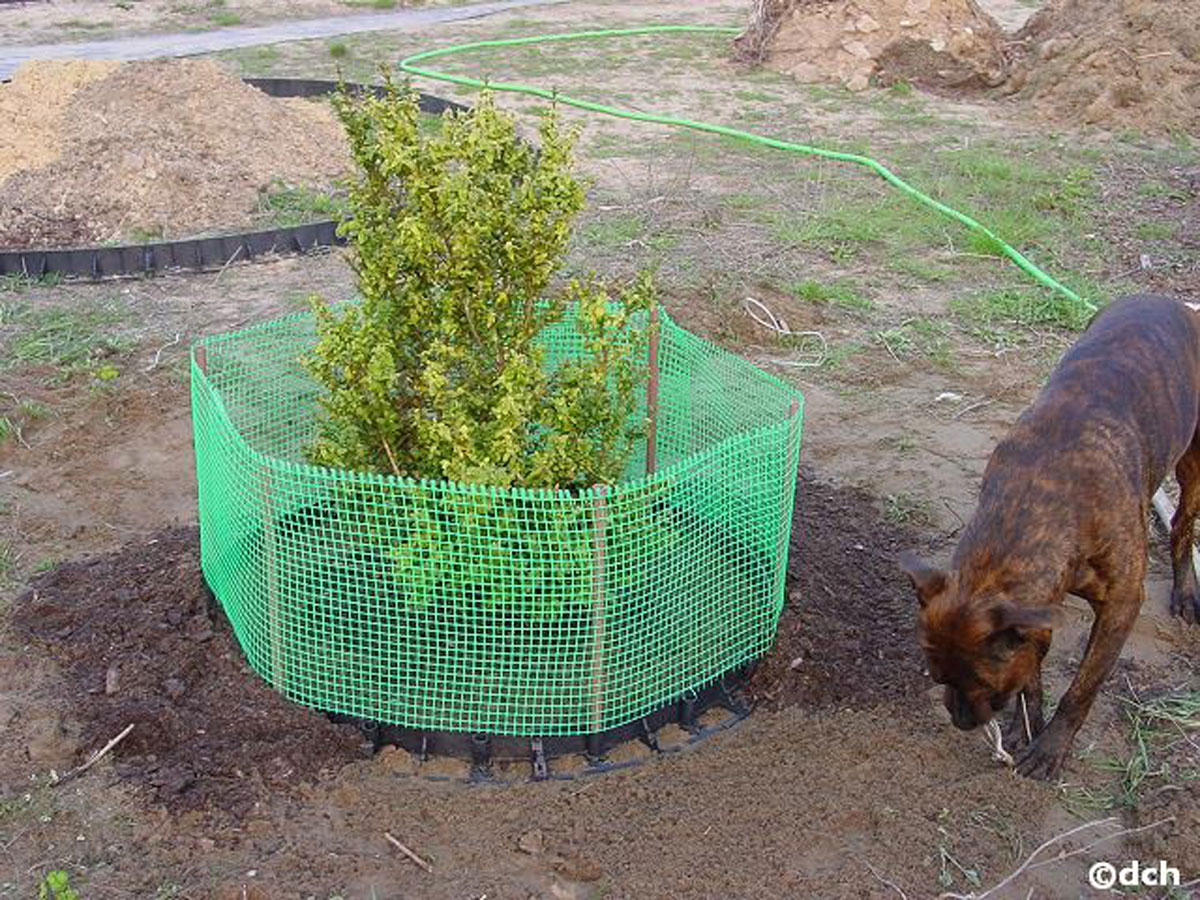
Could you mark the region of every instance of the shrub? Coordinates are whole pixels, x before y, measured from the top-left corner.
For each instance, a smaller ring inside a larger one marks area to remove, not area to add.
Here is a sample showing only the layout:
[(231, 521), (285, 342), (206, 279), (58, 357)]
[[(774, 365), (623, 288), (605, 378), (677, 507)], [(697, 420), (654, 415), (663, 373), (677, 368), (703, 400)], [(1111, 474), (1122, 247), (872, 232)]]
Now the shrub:
[[(645, 367), (642, 363), (654, 286), (646, 276), (614, 297), (594, 276), (550, 292), (586, 194), (573, 172), (574, 133), (563, 130), (553, 110), (542, 120), (538, 150), (519, 139), (515, 122), (485, 93), (470, 113), (446, 113), (436, 134), (423, 134), (416, 94), (397, 87), (388, 77), (386, 97), (338, 95), (336, 103), (358, 171), (348, 186), (348, 207), (340, 227), (349, 244), (362, 302), (333, 309), (317, 304), (318, 343), (306, 364), (326, 391), (318, 436), (308, 454), (316, 464), (415, 477), (443, 478), (500, 486), (576, 488), (617, 479), (644, 424), (633, 420)], [(563, 320), (574, 303), (577, 335), (587, 353), (552, 367), (539, 336)]]

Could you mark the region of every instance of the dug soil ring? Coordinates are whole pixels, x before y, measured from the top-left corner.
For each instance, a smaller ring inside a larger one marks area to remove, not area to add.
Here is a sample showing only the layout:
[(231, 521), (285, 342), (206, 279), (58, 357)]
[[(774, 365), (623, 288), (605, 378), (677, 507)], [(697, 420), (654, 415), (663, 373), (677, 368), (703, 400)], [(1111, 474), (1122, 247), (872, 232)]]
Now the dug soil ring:
[[(304, 253), (345, 243), (337, 234), (337, 222), (327, 218), (297, 225), (167, 241), (156, 241), (131, 244), (81, 247), (24, 247), (0, 251), (0, 276), (40, 277), (54, 275), (99, 279), (168, 271), (213, 271), (235, 262), (250, 260), (267, 255)], [(339, 83), (326, 80), (284, 78), (246, 78), (246, 83), (274, 98), (299, 98), (324, 96), (336, 92)], [(469, 108), (453, 101), (421, 93), (418, 101), (422, 112), (438, 116), (448, 110), (463, 111)], [(347, 89), (353, 93), (382, 93), (384, 88), (376, 85), (348, 84)]]
[[(641, 735), (654, 747), (653, 732), (669, 722), (700, 730), (702, 706), (720, 703), (741, 715), (736, 682), (772, 645), (783, 603), (802, 424), (800, 393), (663, 318), (659, 342), (659, 386), (654, 447), (639, 443), (620, 482), (583, 491), (502, 489), (332, 470), (307, 465), (305, 451), (316, 435), (319, 389), (299, 362), (316, 342), (314, 318), (306, 313), (202, 341), (194, 348), (192, 374), (202, 567), (208, 585), (228, 616), (250, 666), (280, 693), (301, 704), (362, 723), (379, 743), (467, 756), (482, 771), (497, 757), (525, 757), (539, 776), (547, 758), (580, 751), (595, 759), (618, 741)], [(542, 335), (551, 368), (585, 352), (571, 312)], [(658, 461), (647, 476), (647, 456)]]

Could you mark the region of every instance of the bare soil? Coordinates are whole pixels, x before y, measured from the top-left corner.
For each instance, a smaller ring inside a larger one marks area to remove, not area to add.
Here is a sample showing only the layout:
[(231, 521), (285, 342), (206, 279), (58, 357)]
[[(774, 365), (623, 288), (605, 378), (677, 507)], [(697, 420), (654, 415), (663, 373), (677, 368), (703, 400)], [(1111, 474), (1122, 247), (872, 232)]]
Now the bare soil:
[(261, 211), (261, 193), (272, 186), (304, 187), (326, 194), (332, 181), (348, 170), (349, 156), (344, 134), (327, 102), (271, 98), (207, 59), (104, 64), (85, 62), (33, 62), (21, 68), (10, 85), (0, 85), (0, 132), (14, 153), (0, 164), (0, 247), (66, 246), (150, 238), (169, 238), (249, 225)]

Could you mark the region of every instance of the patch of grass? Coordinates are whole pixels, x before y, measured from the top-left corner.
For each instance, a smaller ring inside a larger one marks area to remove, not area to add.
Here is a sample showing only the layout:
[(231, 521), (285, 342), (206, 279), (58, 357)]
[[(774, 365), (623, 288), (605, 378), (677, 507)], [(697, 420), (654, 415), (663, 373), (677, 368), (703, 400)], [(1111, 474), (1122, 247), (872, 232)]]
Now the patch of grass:
[(1050, 327), (1079, 332), (1085, 327), (1091, 315), (1079, 304), (1057, 292), (1046, 289), (1018, 287), (989, 291), (950, 301), (951, 311), (968, 327), (985, 330), (1004, 325), (1030, 328)]
[(1186, 199), (1186, 193), (1165, 181), (1159, 180), (1141, 181), (1134, 192), (1140, 197), (1181, 200)]
[(129, 230), (127, 234), (128, 240), (133, 243), (151, 243), (164, 240), (165, 236), (165, 230), (163, 225), (147, 227), (136, 226)]
[(1134, 807), (1147, 783), (1156, 779), (1173, 780), (1200, 780), (1200, 757), (1196, 750), (1200, 729), (1200, 691), (1173, 691), (1145, 701), (1137, 697), (1121, 698), (1130, 728), (1132, 751), (1128, 758), (1111, 767), (1119, 776), (1119, 801), (1121, 806)]
[(955, 272), (950, 268), (927, 262), (914, 256), (903, 255), (894, 257), (888, 261), (889, 267), (895, 271), (908, 275), (920, 281), (928, 283), (943, 283), (953, 279)]
[(971, 888), (978, 888), (983, 884), (977, 866), (964, 865), (956, 856), (955, 841), (950, 831), (950, 810), (942, 809), (938, 817), (938, 841), (939, 869), (938, 882), (945, 890), (953, 887), (961, 877)]
[(1064, 792), (1064, 804), (1077, 816), (1092, 812), (1137, 807), (1146, 788), (1200, 779), (1200, 755), (1195, 751), (1200, 737), (1200, 691), (1177, 689), (1150, 699), (1142, 699), (1136, 696), (1119, 697), (1129, 729), (1129, 754), (1095, 761), (1096, 767), (1116, 777), (1106, 788), (1094, 789), (1075, 784)]
[(1171, 240), (1175, 234), (1175, 227), (1172, 223), (1160, 222), (1139, 222), (1135, 229), (1135, 233), (1138, 239), (1144, 241), (1162, 241)]
[(80, 895), (71, 886), (69, 873), (64, 870), (52, 870), (39, 882), (38, 900), (80, 900)]
[(904, 79), (898, 79), (891, 84), (887, 89), (888, 93), (895, 97), (907, 98), (912, 96), (914, 92), (913, 84)]
[(328, 50), (331, 57), (335, 59), (345, 59), (349, 54), (349, 47), (344, 41), (333, 41), (328, 46)]
[(0, 447), (18, 435), (18, 426), (7, 416), (0, 416)]
[(259, 210), (276, 226), (289, 226), (336, 217), (343, 208), (342, 200), (333, 194), (302, 186), (294, 186), (276, 180), (259, 195)]
[(228, 27), (241, 24), (242, 20), (241, 16), (233, 11), (224, 10), (220, 10), (209, 14), (209, 21), (214, 25), (218, 27)]
[(909, 455), (915, 451), (917, 443), (911, 436), (902, 434), (889, 436), (882, 438), (878, 441), (878, 445), (883, 448), (901, 455)]
[[(22, 274), (13, 274), (0, 277), (0, 293), (20, 293), (34, 287), (54, 287), (60, 284), (63, 279), (61, 273), (54, 272), (39, 276), (30, 276)], [(2, 311), (0, 312), (0, 324), (4, 323)]]
[(11, 585), (14, 573), (19, 560), (19, 555), (11, 540), (0, 539), (0, 586), (6, 586)]
[(755, 90), (741, 89), (734, 92), (734, 97), (738, 100), (743, 102), (758, 103), (776, 103), (785, 99), (780, 95), (761, 90)]
[(44, 573), (57, 567), (61, 561), (58, 557), (48, 556), (41, 559), (34, 567), (34, 573), (39, 574)]
[(849, 360), (864, 349), (864, 345), (857, 341), (849, 341), (841, 344), (830, 344), (824, 361), (821, 368), (826, 371), (836, 372), (844, 368)]
[(583, 227), (581, 234), (586, 241), (608, 248), (625, 247), (642, 236), (644, 229), (643, 223), (639, 218), (629, 215), (612, 215), (593, 222)]
[(23, 307), (12, 313), (13, 335), (7, 346), (3, 365), (51, 366), (58, 370), (60, 377), (67, 378), (82, 371), (91, 370), (103, 359), (128, 350), (131, 341), (117, 329), (126, 320), (127, 312), (120, 304), (110, 300), (84, 303), (74, 307)]
[(907, 321), (898, 326), (874, 332), (873, 339), (899, 361), (923, 358), (938, 368), (945, 370), (953, 369), (955, 363), (952, 343), (947, 325), (941, 321), (925, 317), (919, 317)]
[(874, 305), (871, 299), (860, 294), (854, 286), (845, 280), (841, 280), (831, 283), (825, 283), (814, 280), (805, 280), (792, 286), (791, 291), (797, 298), (806, 302), (820, 304), (829, 304), (845, 310), (862, 313), (870, 311)]
[(1089, 209), (1095, 202), (1097, 195), (1094, 171), (1085, 167), (1075, 167), (1067, 172), (1059, 184), (1034, 194), (1032, 201), (1034, 208), (1043, 212), (1057, 211), (1073, 218), (1078, 217)]
[(86, 31), (95, 31), (104, 30), (112, 27), (113, 22), (105, 20), (97, 20), (69, 19), (62, 22), (61, 27), (71, 30)]
[(389, 10), (395, 8), (397, 0), (342, 0), (343, 4), (352, 8), (371, 8), (381, 10)]
[(893, 525), (926, 528), (933, 525), (934, 519), (932, 504), (927, 498), (917, 496), (908, 492), (901, 491), (895, 494), (890, 494), (885, 497), (884, 515), (887, 521)]

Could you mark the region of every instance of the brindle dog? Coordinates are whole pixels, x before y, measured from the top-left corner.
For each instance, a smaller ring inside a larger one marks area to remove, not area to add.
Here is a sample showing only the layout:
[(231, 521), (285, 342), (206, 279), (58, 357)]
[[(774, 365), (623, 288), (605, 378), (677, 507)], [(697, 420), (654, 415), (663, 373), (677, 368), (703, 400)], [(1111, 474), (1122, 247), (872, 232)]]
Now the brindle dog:
[[(967, 731), (986, 723), (1016, 695), (1023, 695), (1033, 739), (1018, 757), (1017, 770), (1032, 777), (1049, 778), (1059, 771), (1101, 685), (1112, 671), (1144, 600), (1149, 514), (1153, 495), (1173, 467), (1182, 493), (1170, 532), (1174, 575), (1171, 612), (1192, 621), (1200, 620), (1200, 594), (1192, 561), (1193, 524), (1200, 509), (1200, 314), (1171, 298), (1142, 295), (1119, 300), (1098, 314), (1056, 368), (1044, 389), (993, 452), (985, 471), (978, 508), (956, 548), (949, 571), (938, 570), (905, 553), (900, 566), (912, 579), (920, 600), (919, 627), (931, 677), (945, 687), (945, 704), (956, 726)], [(1041, 665), (1049, 646), (1059, 607), (1068, 592), (1088, 600), (1095, 617), (1084, 657), (1050, 724), (1044, 724)], [(1025, 745), (1025, 712), (1017, 702), (1005, 738), (1015, 746)]]

